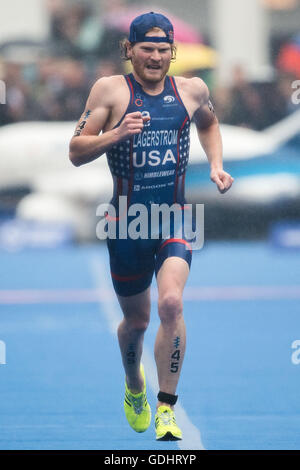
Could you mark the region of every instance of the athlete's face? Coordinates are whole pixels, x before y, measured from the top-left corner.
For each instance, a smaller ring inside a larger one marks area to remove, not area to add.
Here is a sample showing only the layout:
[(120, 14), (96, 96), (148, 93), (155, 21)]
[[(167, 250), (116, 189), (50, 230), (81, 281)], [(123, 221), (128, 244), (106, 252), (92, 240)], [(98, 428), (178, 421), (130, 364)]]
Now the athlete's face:
[[(128, 52), (128, 56), (131, 60), (135, 72), (143, 81), (148, 82), (157, 83), (163, 80), (169, 69), (172, 55), (171, 45), (168, 43), (140, 42), (129, 48)], [(157, 32), (148, 32), (145, 36), (156, 36), (165, 37), (165, 34), (162, 30)]]

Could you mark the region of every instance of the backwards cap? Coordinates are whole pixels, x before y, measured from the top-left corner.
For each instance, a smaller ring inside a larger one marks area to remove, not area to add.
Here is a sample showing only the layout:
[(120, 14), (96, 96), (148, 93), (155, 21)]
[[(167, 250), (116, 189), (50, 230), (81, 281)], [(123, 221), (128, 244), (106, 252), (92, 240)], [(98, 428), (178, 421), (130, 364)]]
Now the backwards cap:
[[(172, 44), (174, 41), (174, 31), (173, 26), (166, 16), (160, 14), (151, 12), (139, 16), (133, 20), (130, 26), (130, 33), (128, 38), (131, 43), (136, 42), (166, 42)], [(157, 27), (161, 29), (165, 32), (166, 36), (167, 37), (145, 36), (148, 31), (154, 27)]]

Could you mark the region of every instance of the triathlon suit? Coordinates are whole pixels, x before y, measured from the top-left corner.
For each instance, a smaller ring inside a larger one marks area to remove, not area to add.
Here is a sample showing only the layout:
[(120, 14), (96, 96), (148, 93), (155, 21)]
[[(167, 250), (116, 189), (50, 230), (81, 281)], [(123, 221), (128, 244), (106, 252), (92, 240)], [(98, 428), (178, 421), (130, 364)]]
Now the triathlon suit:
[[(116, 220), (118, 225), (124, 215), (119, 207), (119, 196), (127, 196), (127, 208), (137, 203), (141, 203), (149, 209), (149, 215), (153, 204), (178, 204), (182, 220), (186, 211), (182, 210), (185, 202), (184, 190), (185, 184), (185, 173), (188, 161), (190, 140), (190, 118), (179, 94), (173, 77), (166, 76), (163, 92), (155, 96), (147, 94), (135, 79), (132, 73), (124, 76), (130, 92), (130, 101), (126, 111), (120, 121), (115, 127), (119, 126), (126, 114), (140, 111), (143, 116), (150, 116), (150, 121), (146, 122), (141, 133), (134, 136), (113, 146), (107, 153), (107, 159), (113, 179), (114, 192), (111, 203), (116, 209)], [(159, 239), (135, 239), (107, 238), (107, 242), (110, 258), (111, 275), (115, 291), (122, 296), (128, 296), (137, 294), (145, 290), (151, 284), (153, 273), (157, 274), (164, 260), (172, 255), (185, 259), (190, 267), (192, 256), (191, 244), (186, 239), (183, 229), (179, 238), (172, 232), (164, 238), (159, 224)], [(107, 215), (108, 221), (113, 219)], [(126, 220), (129, 225), (130, 218)]]

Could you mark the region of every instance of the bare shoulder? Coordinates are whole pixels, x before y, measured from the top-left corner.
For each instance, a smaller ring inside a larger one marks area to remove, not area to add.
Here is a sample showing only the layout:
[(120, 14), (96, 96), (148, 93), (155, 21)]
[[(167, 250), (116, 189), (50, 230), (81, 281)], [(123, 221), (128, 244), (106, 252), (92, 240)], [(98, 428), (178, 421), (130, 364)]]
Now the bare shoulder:
[(89, 103), (89, 107), (92, 109), (102, 104), (108, 106), (112, 106), (118, 94), (123, 92), (127, 88), (124, 77), (123, 75), (116, 75), (114, 76), (106, 77), (102, 77), (95, 82), (91, 90), (88, 101)]
[(97, 80), (92, 88), (104, 90), (110, 90), (114, 89), (119, 86), (122, 86), (124, 83), (124, 76), (122, 75), (114, 75), (112, 76), (106, 77), (102, 77)]
[(207, 101), (209, 96), (209, 90), (206, 84), (201, 78), (197, 77), (187, 78), (179, 76), (176, 76), (175, 79), (177, 85), (180, 91), (190, 98), (194, 100), (200, 105)]

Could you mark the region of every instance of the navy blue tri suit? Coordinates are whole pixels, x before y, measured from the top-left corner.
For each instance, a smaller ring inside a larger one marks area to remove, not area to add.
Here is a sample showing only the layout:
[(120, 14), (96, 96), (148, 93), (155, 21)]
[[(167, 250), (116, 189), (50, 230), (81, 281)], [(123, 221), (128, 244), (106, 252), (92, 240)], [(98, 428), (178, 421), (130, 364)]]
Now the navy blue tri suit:
[[(151, 204), (166, 204), (179, 203), (182, 209), (185, 202), (184, 190), (185, 186), (185, 173), (188, 161), (190, 141), (189, 135), (190, 127), (190, 119), (187, 111), (180, 97), (173, 77), (166, 76), (164, 89), (162, 93), (154, 96), (146, 93), (135, 79), (132, 73), (125, 76), (130, 93), (130, 101), (126, 111), (120, 121), (115, 127), (119, 126), (126, 114), (140, 111), (143, 116), (150, 116), (150, 121), (146, 122), (141, 133), (134, 136), (113, 146), (107, 153), (108, 164), (113, 177), (114, 189), (113, 197), (111, 202), (116, 209), (118, 222), (122, 216), (118, 211), (119, 196), (127, 196), (128, 207), (136, 203), (141, 203), (147, 206), (150, 213)], [(172, 255), (185, 259), (190, 267), (192, 255), (191, 247), (183, 232), (182, 236), (178, 238), (171, 232), (168, 238), (150, 239), (107, 239), (110, 258), (111, 275), (115, 291), (122, 296), (128, 296), (138, 294), (147, 288), (151, 283), (154, 271), (157, 274), (164, 260)], [(182, 219), (185, 211), (181, 209)]]

